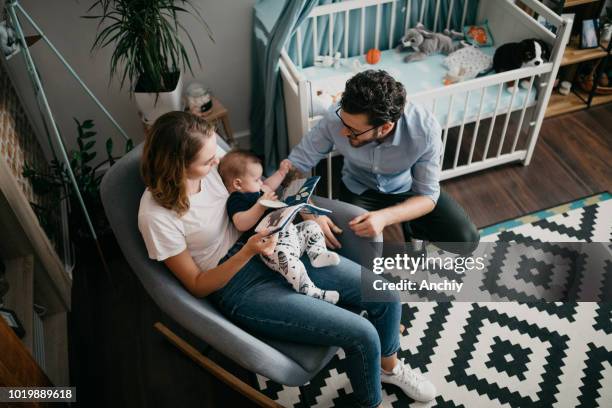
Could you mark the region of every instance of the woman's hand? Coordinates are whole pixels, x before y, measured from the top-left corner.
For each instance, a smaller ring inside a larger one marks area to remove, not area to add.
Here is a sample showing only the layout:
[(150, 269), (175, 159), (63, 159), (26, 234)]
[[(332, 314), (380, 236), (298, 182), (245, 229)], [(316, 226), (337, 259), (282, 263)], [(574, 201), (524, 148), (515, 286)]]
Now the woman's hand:
[(251, 257), (257, 254), (260, 254), (266, 256), (270, 256), (272, 255), (276, 245), (278, 237), (278, 233), (268, 236), (266, 235), (270, 232), (268, 230), (264, 230), (252, 236), (251, 236), (243, 247)]

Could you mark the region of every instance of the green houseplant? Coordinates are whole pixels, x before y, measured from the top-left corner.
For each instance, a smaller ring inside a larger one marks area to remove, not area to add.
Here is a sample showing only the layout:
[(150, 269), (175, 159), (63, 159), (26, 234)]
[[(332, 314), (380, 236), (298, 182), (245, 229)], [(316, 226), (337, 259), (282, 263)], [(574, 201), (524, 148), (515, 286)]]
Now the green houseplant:
[(87, 12), (100, 11), (95, 15), (88, 15), (83, 17), (99, 20), (98, 31), (91, 50), (112, 46), (113, 50), (110, 63), (111, 76), (119, 74), (121, 88), (127, 80), (134, 95), (144, 122), (150, 124), (163, 113), (181, 108), (182, 81), (181, 69), (187, 69), (193, 74), (187, 51), (181, 39), (181, 33), (187, 38), (200, 66), (201, 62), (191, 35), (179, 19), (180, 15), (190, 14), (201, 24), (210, 39), (214, 42), (210, 28), (191, 0), (96, 0)]
[[(28, 164), (24, 165), (23, 174), (31, 182), (33, 190), (38, 196), (50, 197), (46, 206), (41, 206), (35, 203), (31, 204), (41, 224), (50, 237), (56, 238), (52, 225), (59, 203), (67, 197), (69, 212), (69, 230), (74, 243), (90, 239), (91, 235), (83, 213), (77, 201), (77, 197), (71, 185), (67, 169), (63, 162), (53, 159), (50, 163), (49, 171), (41, 171)], [(89, 210), (94, 228), (97, 234), (104, 234), (109, 228), (102, 206), (99, 189), (103, 175), (102, 168), (112, 166), (119, 157), (113, 156), (113, 141), (109, 137), (105, 143), (106, 158), (93, 166), (92, 163), (97, 154), (95, 150), (97, 133), (92, 120), (87, 120), (80, 122), (74, 117), (77, 128), (77, 140), (78, 150), (71, 151), (69, 155), (71, 168), (75, 177), (80, 192), (86, 205)], [(133, 142), (129, 139), (124, 147), (125, 154), (133, 148)]]

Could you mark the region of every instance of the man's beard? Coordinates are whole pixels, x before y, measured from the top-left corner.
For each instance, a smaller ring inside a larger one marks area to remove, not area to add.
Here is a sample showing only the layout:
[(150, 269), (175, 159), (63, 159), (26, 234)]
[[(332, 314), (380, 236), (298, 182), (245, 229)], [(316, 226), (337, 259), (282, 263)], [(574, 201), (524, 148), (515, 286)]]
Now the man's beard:
[(364, 146), (367, 144), (371, 143), (373, 140), (363, 141), (355, 141), (351, 139), (349, 139), (349, 141), (350, 145), (354, 148), (359, 148)]

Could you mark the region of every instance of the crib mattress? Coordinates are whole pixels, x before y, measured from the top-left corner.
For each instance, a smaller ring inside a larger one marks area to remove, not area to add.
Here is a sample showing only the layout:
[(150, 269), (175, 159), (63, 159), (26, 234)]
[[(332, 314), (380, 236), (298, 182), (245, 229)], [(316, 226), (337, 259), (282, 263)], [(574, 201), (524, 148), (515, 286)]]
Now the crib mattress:
[[(399, 53), (394, 50), (381, 51), (381, 61), (374, 65), (365, 64), (363, 56), (351, 57), (338, 68), (314, 67), (302, 68), (301, 72), (310, 83), (313, 95), (318, 89), (333, 95), (343, 91), (346, 81), (355, 74), (351, 68), (354, 60), (358, 60), (368, 68), (385, 70), (404, 85), (409, 95), (428, 90), (443, 87), (443, 80), (447, 70), (443, 63), (444, 55), (433, 55), (421, 61), (408, 63), (402, 62), (406, 53)], [(463, 123), (466, 92), (454, 95), (450, 118), (448, 118), (450, 96), (438, 97), (436, 101), (435, 114), (439, 122), (444, 126), (448, 123), (451, 127)], [(486, 88), (481, 116), (482, 118), (494, 115), (499, 86), (494, 85)], [(466, 122), (477, 120), (481, 96), (481, 90), (472, 90), (468, 101), (467, 108)], [(534, 85), (530, 93), (520, 87), (516, 93), (512, 106), (513, 111), (522, 108), (526, 97), (530, 106), (536, 102), (536, 89)], [(504, 89), (501, 94), (497, 114), (507, 112), (512, 98), (512, 93)], [(482, 51), (490, 55), (494, 55), (495, 47), (482, 47)], [(431, 107), (431, 100), (426, 106)]]

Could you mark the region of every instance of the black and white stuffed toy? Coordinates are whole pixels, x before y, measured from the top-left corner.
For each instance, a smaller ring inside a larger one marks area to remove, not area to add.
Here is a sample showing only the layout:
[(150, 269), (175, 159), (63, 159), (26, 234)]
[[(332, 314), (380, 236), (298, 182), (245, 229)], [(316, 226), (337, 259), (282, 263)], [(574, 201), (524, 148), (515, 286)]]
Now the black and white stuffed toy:
[[(537, 66), (542, 64), (548, 60), (550, 56), (549, 46), (543, 40), (533, 38), (527, 39), (517, 43), (510, 43), (504, 44), (496, 49), (493, 60), (493, 67), (496, 73), (498, 73), (520, 68)], [(526, 80), (522, 80), (519, 85), (523, 88), (527, 88), (530, 82)], [(508, 87), (508, 92), (514, 92), (514, 81), (510, 81)]]

